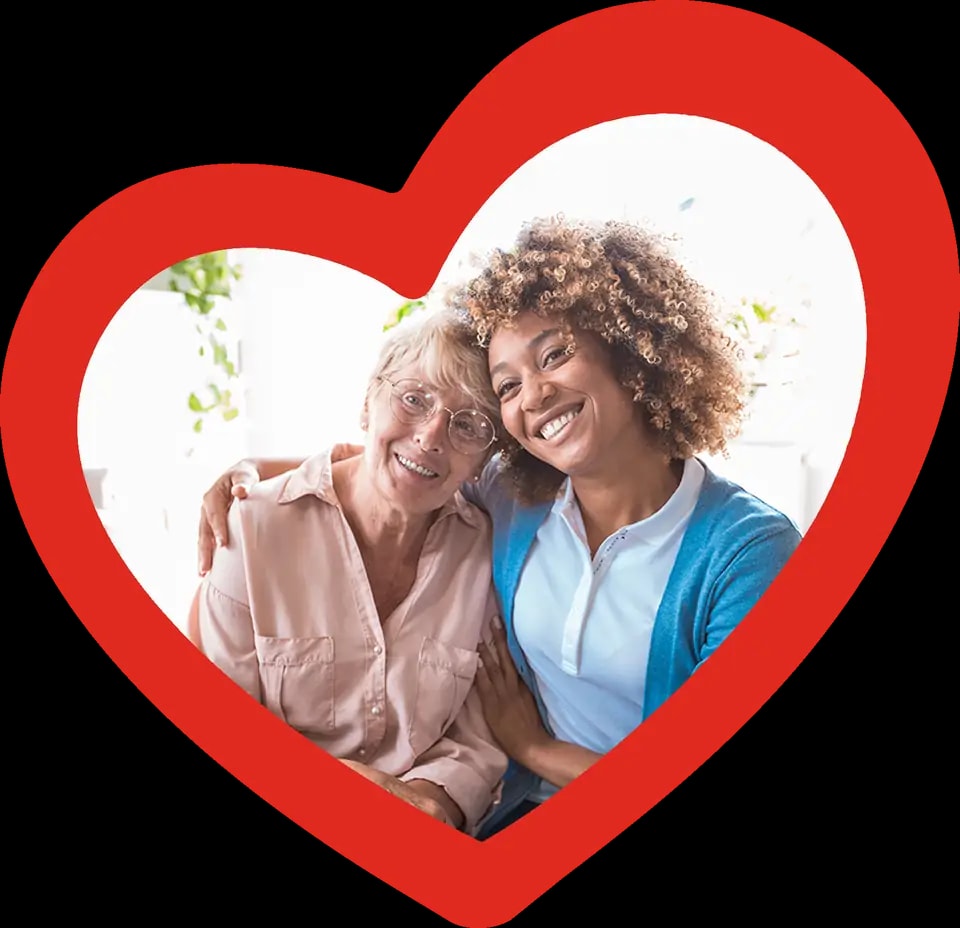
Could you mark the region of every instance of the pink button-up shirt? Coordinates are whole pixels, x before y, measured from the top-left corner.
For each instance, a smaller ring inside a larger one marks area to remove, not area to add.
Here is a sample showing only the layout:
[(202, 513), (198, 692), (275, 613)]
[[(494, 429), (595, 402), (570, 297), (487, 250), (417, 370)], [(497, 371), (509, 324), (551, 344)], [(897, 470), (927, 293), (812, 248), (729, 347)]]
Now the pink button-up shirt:
[(199, 595), (199, 637), (203, 652), (238, 684), (287, 723), (334, 756), (361, 761), (404, 780), (425, 779), (443, 787), (463, 812), (470, 832), (496, 796), (507, 760), (487, 728), (473, 684), (481, 635), (489, 641), (489, 625), (497, 609), (491, 578), (489, 519), (458, 494), (439, 511), (423, 546), (416, 579), (410, 593), (383, 624), (378, 615), (361, 556), (334, 490), (330, 465), (362, 449), (337, 445), (331, 451), (306, 460), (296, 471), (254, 485), (247, 500), (234, 503), (229, 512), (229, 546), (219, 549)]

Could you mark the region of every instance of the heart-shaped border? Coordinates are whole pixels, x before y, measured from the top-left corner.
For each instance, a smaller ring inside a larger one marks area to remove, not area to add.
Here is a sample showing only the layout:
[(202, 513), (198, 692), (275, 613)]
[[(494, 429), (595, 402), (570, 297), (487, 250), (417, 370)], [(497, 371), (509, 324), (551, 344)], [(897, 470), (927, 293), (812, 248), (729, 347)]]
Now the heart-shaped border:
[[(850, 65), (810, 39), (782, 25), (731, 8), (661, 2), (604, 10), (552, 30), (513, 54), (474, 90), (445, 125), (400, 193), (391, 195), (331, 178), (259, 166), (220, 166), (160, 176), (116, 195), (78, 225), (51, 257), (28, 298), (10, 343), (3, 381), (3, 441), (11, 482), (32, 538), (62, 592), (96, 638), (146, 695), (205, 749), (291, 818), (370, 871), (452, 920), (488, 924), (515, 913), (639, 816), (729, 738), (795, 667), (844, 604), (886, 537), (916, 477), (939, 414), (956, 338), (956, 251), (946, 205), (933, 170), (912, 132), (886, 98)], [(180, 257), (218, 247), (263, 244), (313, 253), (369, 273), (353, 257), (380, 250), (375, 275), (397, 291), (415, 295), (425, 291), (453, 241), (488, 194), (529, 157), (569, 133), (608, 119), (645, 112), (689, 112), (735, 124), (771, 142), (806, 170), (831, 201), (851, 238), (862, 272), (868, 311), (868, 353), (861, 408), (848, 452), (830, 495), (803, 545), (764, 600), (705, 670), (605, 761), (531, 817), (484, 846), (452, 834), (346, 776), (263, 712), (250, 712), (233, 687), (217, 679), (156, 612), (109, 544), (87, 499), (77, 458), (75, 400), (88, 356), (113, 312), (142, 281)], [(910, 418), (898, 417), (898, 453), (886, 458), (881, 481), (870, 467), (873, 456), (886, 449), (885, 424), (903, 402), (897, 375), (900, 347), (899, 309), (914, 299), (911, 280), (890, 280), (886, 268), (924, 264), (927, 284), (949, 309), (927, 321), (928, 352), (923, 370), (911, 371)], [(538, 81), (546, 70), (557, 90), (522, 121), (512, 120), (509, 152), (473, 140), (499, 137), (498, 103), (512, 98), (511, 88)], [(46, 344), (45, 321), (91, 279), (104, 246), (115, 250), (124, 273), (89, 290), (97, 295), (67, 318), (58, 345)], [(371, 810), (379, 826), (379, 848), (370, 848), (353, 814), (315, 804), (318, 776)], [(202, 229), (181, 229), (179, 204), (203, 191), (215, 218)], [(47, 434), (33, 434), (32, 398), (54, 382), (62, 398), (48, 407)], [(441, 206), (446, 212), (417, 230), (416, 254), (397, 246), (396, 233), (410, 216), (431, 215)], [(757, 85), (752, 55), (761, 46), (783, 69)], [(686, 77), (670, 66), (680, 46), (701, 65)], [(881, 230), (891, 223), (917, 231), (911, 243), (888, 241)], [(78, 562), (63, 523), (90, 540), (86, 559)], [(829, 97), (792, 81), (795, 73), (816, 73)], [(232, 744), (223, 718), (244, 718), (243, 743)], [(409, 850), (418, 843), (432, 855), (427, 873)], [(133, 241), (124, 228), (141, 225), (144, 213), (156, 221)], [(174, 693), (166, 672), (172, 660), (183, 669)], [(446, 187), (445, 164), (459, 168), (456, 189)], [(111, 588), (114, 610), (105, 614), (98, 591)], [(50, 364), (42, 371), (33, 363), (41, 344)], [(47, 491), (54, 484), (63, 488), (54, 512)], [(370, 241), (371, 217), (384, 235), (379, 245)], [(619, 787), (628, 776), (634, 789), (626, 802)], [(637, 61), (636, 37), (644, 37), (644, 60)], [(714, 66), (718, 78), (707, 86), (701, 79)], [(76, 460), (75, 473), (62, 473), (64, 460)], [(101, 566), (95, 579), (85, 574), (89, 562)], [(724, 688), (706, 699), (717, 678)], [(616, 808), (596, 797), (617, 796)], [(825, 143), (824, 124), (835, 130)]]

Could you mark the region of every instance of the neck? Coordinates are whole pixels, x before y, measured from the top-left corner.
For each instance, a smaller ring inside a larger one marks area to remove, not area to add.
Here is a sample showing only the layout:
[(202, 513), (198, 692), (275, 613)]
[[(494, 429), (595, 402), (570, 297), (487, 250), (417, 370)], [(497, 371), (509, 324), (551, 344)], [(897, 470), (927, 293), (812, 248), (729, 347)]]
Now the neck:
[(368, 477), (362, 455), (334, 464), (332, 470), (334, 487), (348, 523), (361, 550), (377, 551), (380, 557), (391, 557), (391, 552), (412, 553), (414, 560), (418, 558), (426, 535), (435, 517), (435, 513), (413, 514), (390, 507), (376, 491)]
[(591, 549), (595, 551), (604, 539), (622, 527), (650, 517), (664, 506), (676, 490), (682, 477), (684, 465), (682, 461), (669, 461), (656, 454), (647, 453), (638, 457), (627, 467), (622, 467), (602, 475), (579, 476), (571, 478), (572, 487), (578, 501)]

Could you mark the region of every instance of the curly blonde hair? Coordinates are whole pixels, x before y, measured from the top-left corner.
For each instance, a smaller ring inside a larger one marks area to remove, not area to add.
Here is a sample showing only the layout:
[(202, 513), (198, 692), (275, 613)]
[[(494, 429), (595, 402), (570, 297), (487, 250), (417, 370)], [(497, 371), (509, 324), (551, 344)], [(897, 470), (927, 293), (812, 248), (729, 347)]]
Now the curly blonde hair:
[[(745, 399), (738, 348), (721, 329), (714, 296), (687, 273), (672, 255), (663, 237), (621, 220), (597, 223), (554, 217), (526, 223), (511, 251), (494, 250), (480, 274), (448, 295), (448, 302), (470, 317), (479, 343), (487, 347), (491, 335), (500, 327), (513, 325), (518, 314), (528, 310), (558, 323), (574, 351), (577, 330), (595, 332), (606, 343), (615, 373), (644, 413), (651, 434), (670, 460), (685, 459), (702, 452), (724, 453), (727, 441), (738, 433)], [(501, 462), (523, 500), (550, 499), (565, 476), (527, 452), (509, 436), (502, 445)]]

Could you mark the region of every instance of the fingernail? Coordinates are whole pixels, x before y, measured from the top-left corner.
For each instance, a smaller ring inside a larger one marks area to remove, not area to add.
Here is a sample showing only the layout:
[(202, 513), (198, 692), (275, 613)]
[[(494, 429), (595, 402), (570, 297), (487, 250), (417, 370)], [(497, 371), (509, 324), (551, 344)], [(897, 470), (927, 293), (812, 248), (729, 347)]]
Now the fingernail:
[(215, 539), (218, 547), (223, 547), (224, 545), (224, 541), (222, 536), (220, 535), (216, 535)]
[(493, 617), (493, 623), (496, 628), (500, 630), (504, 629), (503, 628), (503, 624), (498, 614)]

